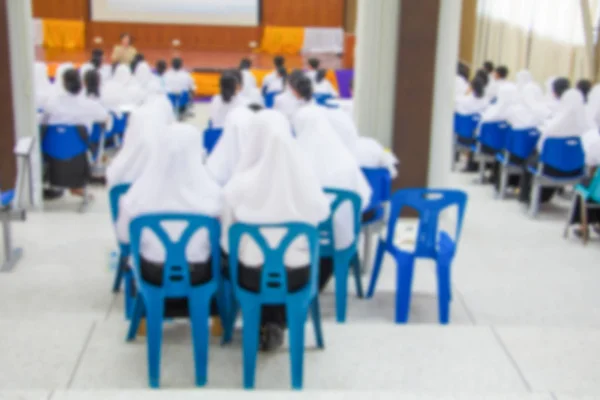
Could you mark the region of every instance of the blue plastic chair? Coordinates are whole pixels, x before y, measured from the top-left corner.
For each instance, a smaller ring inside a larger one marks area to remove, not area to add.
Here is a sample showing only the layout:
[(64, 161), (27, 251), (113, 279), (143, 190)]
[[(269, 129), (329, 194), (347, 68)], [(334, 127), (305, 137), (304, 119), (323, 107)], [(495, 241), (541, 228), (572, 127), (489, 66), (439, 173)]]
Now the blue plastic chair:
[[(374, 292), (385, 252), (390, 253), (396, 261), (397, 272), (396, 312), (395, 319), (396, 323), (406, 323), (409, 317), (410, 303), (412, 292), (412, 283), (415, 258), (427, 258), (437, 261), (439, 319), (441, 324), (449, 323), (449, 307), (451, 299), (451, 267), (460, 235), (467, 202), (467, 196), (463, 191), (428, 189), (404, 189), (396, 192), (391, 198), (391, 210), (386, 239), (380, 239), (377, 251), (367, 297), (372, 297)], [(419, 212), (419, 226), (415, 250), (411, 253), (400, 249), (394, 244), (394, 237), (397, 221), (403, 208), (410, 207)], [(438, 221), (440, 212), (454, 204), (458, 207), (456, 237), (454, 241), (446, 231), (438, 231)]]
[(264, 96), (264, 101), (265, 107), (270, 109), (274, 107), (275, 99), (276, 96), (282, 92), (265, 92), (263, 96)]
[(218, 142), (223, 132), (222, 128), (209, 128), (204, 131), (203, 142), (204, 147), (208, 156), (209, 156)]
[(523, 166), (510, 162), (511, 156), (517, 157), (525, 161), (530, 157), (534, 150), (541, 134), (535, 128), (515, 130), (511, 128), (507, 131), (506, 144), (504, 151), (497, 154), (496, 158), (500, 165), (500, 172), (499, 198), (504, 199), (509, 177), (511, 175), (518, 175), (522, 174)]
[[(530, 216), (535, 217), (539, 211), (541, 192), (543, 187), (561, 187), (578, 184), (584, 176), (585, 172), (585, 155), (582, 146), (580, 137), (569, 137), (567, 138), (545, 138), (542, 150), (537, 167), (528, 167), (528, 171), (533, 174), (531, 197), (529, 212)], [(554, 177), (546, 175), (542, 173), (546, 165), (563, 172), (568, 173), (572, 172), (574, 176), (566, 177)]]
[[(455, 113), (454, 116), (454, 130), (453, 151), (453, 155), (460, 151), (471, 151), (471, 146), (463, 144), (458, 141), (458, 137), (470, 140), (474, 139), (475, 131), (481, 118), (479, 114), (471, 114), (467, 115)], [(455, 161), (452, 164), (452, 170), (455, 170)]]
[[(194, 350), (196, 385), (201, 386), (205, 385), (207, 378), (208, 348), (209, 341), (208, 322), (211, 301), (219, 285), (220, 275), (220, 225), (217, 219), (200, 215), (168, 213), (145, 215), (134, 219), (130, 225), (131, 252), (134, 266), (134, 275), (138, 290), (127, 340), (134, 340), (141, 320), (146, 314), (147, 322), (147, 339), (149, 382), (151, 387), (158, 388), (160, 377), (160, 359), (165, 298), (188, 298)], [(209, 282), (195, 286), (191, 285), (188, 262), (186, 258), (186, 247), (195, 233), (203, 229), (207, 229), (210, 240), (212, 259), (211, 269), (212, 277)], [(140, 261), (140, 250), (141, 234), (144, 229), (152, 231), (162, 243), (166, 250), (166, 259), (164, 265), (162, 286), (157, 286), (142, 280)], [(177, 241), (172, 241), (161, 225), (165, 222), (180, 222), (188, 224)]]
[[(498, 122), (488, 122), (480, 124), (478, 129), (477, 142), (472, 148), (474, 155), (474, 159), (479, 162), (479, 181), (483, 184), (486, 164), (487, 163), (495, 162), (497, 153), (502, 151), (506, 144), (507, 134), (509, 127), (507, 123), (503, 121)], [(484, 146), (492, 150), (493, 154), (486, 153), (483, 149)]]
[(585, 246), (589, 240), (589, 235), (587, 217), (588, 209), (596, 209), (600, 208), (600, 167), (596, 172), (590, 183), (587, 187), (582, 184), (578, 184), (575, 188), (570, 212), (567, 221), (563, 237), (568, 238), (569, 229), (576, 210), (577, 202), (580, 202), (580, 210), (583, 242)]
[[(385, 211), (386, 205), (390, 198), (391, 194), (391, 174), (387, 168), (362, 168), (362, 171), (366, 178), (372, 190), (372, 194), (369, 205), (363, 213), (363, 221), (361, 229), (364, 235), (363, 252), (363, 266), (371, 261), (372, 237), (377, 232), (378, 227), (383, 227), (384, 223)], [(364, 221), (364, 214), (370, 214), (371, 219)]]
[[(249, 390), (254, 387), (262, 305), (285, 305), (289, 334), (292, 388), (301, 389), (303, 384), (304, 328), (309, 309), (313, 320), (317, 345), (320, 349), (324, 347), (318, 297), (319, 245), (319, 235), (316, 227), (301, 223), (295, 223), (252, 225), (237, 223), (229, 229), (229, 251), (230, 275), (237, 303), (241, 308), (243, 319), (243, 359), (244, 387)], [(239, 285), (238, 274), (239, 247), (242, 237), (246, 235), (256, 243), (264, 254), (265, 262), (262, 270), (260, 293), (255, 293), (247, 290)], [(296, 238), (305, 236), (309, 244), (310, 270), (310, 278), (306, 285), (299, 290), (289, 294), (284, 258), (286, 251)], [(270, 245), (261, 233), (262, 229), (279, 229), (287, 231), (275, 249)], [(237, 310), (233, 310), (225, 328), (225, 342), (229, 342), (232, 336)]]
[[(115, 273), (115, 277), (112, 289), (114, 293), (119, 292), (122, 283), (124, 280), (125, 290), (124, 296), (125, 306), (125, 317), (130, 320), (133, 310), (133, 306), (135, 298), (133, 288), (133, 275), (128, 263), (131, 248), (129, 244), (118, 242), (119, 252), (117, 269)], [(116, 224), (119, 216), (119, 208), (120, 200), (127, 192), (131, 185), (129, 184), (120, 184), (111, 188), (109, 194), (109, 200), (113, 224)]]
[[(363, 298), (363, 291), (361, 277), (361, 268), (358, 253), (358, 243), (361, 226), (361, 199), (356, 193), (343, 190), (325, 188), (325, 193), (335, 197), (331, 205), (331, 211), (329, 219), (320, 224), (319, 228), (321, 239), (320, 243), (321, 245), (320, 253), (321, 257), (333, 257), (335, 282), (336, 312), (336, 316), (337, 322), (342, 323), (346, 321), (347, 295), (348, 275), (350, 266), (352, 268), (358, 297)], [(354, 240), (346, 249), (335, 249), (335, 242), (334, 216), (341, 205), (347, 202), (350, 203), (353, 211), (354, 233)]]
[(173, 107), (177, 114), (179, 113), (180, 106), (182, 101), (182, 98), (181, 93), (167, 93), (168, 97)]
[(77, 156), (86, 155), (89, 147), (87, 136), (87, 131), (84, 126), (66, 125), (47, 125), (42, 140), (42, 150), (43, 154), (57, 160), (64, 161), (72, 159)]
[(316, 93), (312, 96), (317, 104), (323, 106), (328, 106), (327, 102), (335, 97), (332, 94), (328, 93)]

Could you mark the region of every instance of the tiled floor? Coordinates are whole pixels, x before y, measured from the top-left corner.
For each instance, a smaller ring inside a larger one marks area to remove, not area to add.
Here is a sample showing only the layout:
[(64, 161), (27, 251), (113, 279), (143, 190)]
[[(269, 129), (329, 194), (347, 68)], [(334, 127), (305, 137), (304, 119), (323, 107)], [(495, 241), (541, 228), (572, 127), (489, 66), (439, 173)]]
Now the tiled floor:
[[(179, 322), (166, 325), (162, 365), (162, 390), (147, 391), (145, 342), (124, 343), (126, 328), (121, 295), (113, 296), (110, 290), (113, 275), (109, 268), (109, 255), (115, 246), (104, 189), (94, 189), (96, 199), (87, 214), (75, 213), (75, 200), (63, 199), (48, 206), (45, 212), (31, 212), (27, 222), (14, 224), (15, 242), (25, 248), (25, 257), (13, 273), (0, 275), (0, 400), (116, 400), (191, 399), (200, 396), (217, 400), (242, 399), (408, 399), (583, 400), (600, 399), (600, 265), (600, 241), (596, 237), (586, 248), (575, 239), (562, 239), (562, 229), (567, 205), (559, 200), (536, 220), (530, 220), (516, 201), (495, 201), (490, 188), (472, 184), (473, 175), (452, 174), (450, 186), (466, 189), (471, 197), (459, 252), (453, 267), (454, 295), (451, 326), (438, 326), (434, 276), (431, 263), (418, 263), (410, 321), (407, 326), (393, 325), (395, 272), (390, 260), (386, 260), (375, 297), (369, 301), (350, 298), (348, 324), (335, 324), (331, 290), (322, 299), (326, 348), (323, 352), (314, 349), (311, 326), (307, 324), (307, 348), (305, 363), (305, 393), (289, 392), (289, 364), (286, 348), (274, 354), (260, 355), (257, 370), (257, 392), (241, 392), (241, 356), (239, 335), (231, 346), (221, 347), (215, 340), (210, 348), (209, 383), (205, 389), (194, 389), (189, 325)], [(198, 105), (196, 123), (202, 125), (206, 107)], [(411, 236), (410, 221), (403, 233)]]

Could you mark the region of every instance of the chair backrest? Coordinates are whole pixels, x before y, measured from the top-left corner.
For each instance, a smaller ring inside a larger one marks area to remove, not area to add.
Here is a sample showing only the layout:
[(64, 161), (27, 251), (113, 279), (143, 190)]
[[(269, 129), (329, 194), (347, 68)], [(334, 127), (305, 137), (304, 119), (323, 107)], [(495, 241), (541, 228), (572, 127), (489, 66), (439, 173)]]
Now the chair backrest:
[(3, 191), (0, 190), (0, 206), (5, 207), (9, 205), (13, 200), (15, 196), (15, 191), (16, 190), (12, 189), (11, 190)]
[(103, 132), (105, 131), (106, 127), (106, 123), (102, 122), (94, 122), (92, 128), (91, 134), (90, 135), (90, 139), (89, 139), (91, 143), (95, 144), (99, 143)]
[(328, 100), (333, 98), (333, 95), (329, 93), (314, 93), (313, 97), (316, 103), (322, 106), (327, 106), (327, 102)]
[(466, 138), (472, 138), (479, 122), (480, 118), (480, 114), (471, 114), (467, 115), (455, 113), (454, 116), (454, 132), (459, 136)]
[(168, 97), (171, 103), (174, 108), (179, 108), (181, 103), (182, 97), (180, 93), (168, 93)]
[(207, 154), (210, 154), (216, 145), (221, 136), (223, 132), (223, 128), (212, 128), (208, 127), (204, 132), (203, 139), (203, 144)]
[(491, 148), (498, 151), (502, 150), (505, 147), (507, 138), (507, 132), (509, 128), (508, 124), (503, 121), (498, 122), (491, 122), (481, 123), (479, 127), (478, 140), (481, 144)]
[(360, 196), (354, 192), (337, 189), (325, 188), (324, 192), (329, 195), (333, 195), (334, 199), (331, 204), (330, 209), (331, 210), (329, 218), (319, 225), (320, 241), (322, 248), (328, 253), (333, 251), (335, 247), (334, 217), (340, 206), (346, 202), (350, 202), (353, 212), (354, 241), (351, 245), (356, 245), (359, 237), (361, 226), (361, 218), (362, 202)]
[(88, 141), (87, 130), (85, 126), (67, 125), (44, 125), (41, 127), (42, 143), (42, 150), (43, 154), (55, 159), (62, 160), (68, 160), (87, 152), (88, 148)]
[(126, 194), (132, 184), (127, 183), (123, 184), (116, 185), (111, 188), (109, 192), (109, 198), (112, 220), (115, 224), (119, 216), (119, 203), (122, 196)]
[(456, 205), (458, 209), (455, 242), (458, 243), (460, 235), (467, 202), (467, 195), (464, 191), (441, 189), (434, 189), (416, 188), (414, 189), (403, 189), (398, 191), (392, 195), (390, 218), (388, 224), (386, 241), (388, 245), (393, 246), (394, 242), (395, 229), (397, 221), (403, 208), (408, 207), (412, 208), (419, 213), (419, 226), (414, 256), (433, 258), (437, 255), (438, 224), (439, 216), (444, 209)]
[(590, 198), (594, 201), (598, 203), (600, 203), (600, 168), (597, 168), (594, 176), (589, 186), (588, 190), (590, 194)]
[(187, 106), (187, 105), (191, 100), (190, 93), (189, 91), (185, 91), (181, 93), (180, 102), (180, 106)]
[(517, 130), (511, 129), (507, 132), (506, 149), (509, 153), (522, 159), (527, 159), (532, 153), (536, 147), (540, 134), (538, 130), (534, 128), (527, 129), (521, 129)]
[[(305, 223), (259, 224), (253, 224), (235, 223), (229, 230), (229, 259), (231, 280), (236, 288), (236, 292), (252, 294), (239, 285), (238, 273), (239, 247), (242, 237), (247, 236), (255, 242), (263, 253), (265, 262), (262, 268), (261, 275), (260, 295), (265, 304), (275, 304), (284, 302), (289, 293), (288, 288), (287, 275), (284, 261), (286, 251), (297, 238), (306, 237), (309, 247), (310, 272), (307, 284), (301, 289), (294, 292), (294, 296), (306, 296), (311, 299), (316, 294), (318, 277), (319, 249), (319, 235), (316, 227)], [(273, 229), (286, 230), (276, 247), (272, 247), (260, 231)]]
[[(147, 229), (153, 232), (163, 245), (166, 251), (166, 257), (163, 270), (163, 289), (167, 297), (183, 297), (188, 295), (191, 288), (190, 270), (186, 255), (186, 249), (190, 240), (195, 233), (203, 229), (207, 229), (211, 247), (212, 263), (211, 267), (212, 279), (201, 286), (210, 285), (216, 287), (220, 274), (220, 222), (215, 218), (196, 214), (170, 213), (157, 213), (140, 216), (132, 220), (129, 227), (130, 235), (131, 252), (138, 280), (142, 279), (140, 268), (140, 249), (142, 232)], [(172, 240), (162, 226), (163, 222), (176, 222), (188, 224), (177, 240)]]
[(265, 108), (273, 108), (275, 101), (275, 97), (281, 92), (266, 92), (264, 95)]
[(372, 190), (371, 200), (367, 209), (370, 210), (379, 206), (384, 202), (389, 200), (391, 195), (391, 174), (387, 168), (362, 168), (362, 171), (366, 178)]
[(566, 138), (549, 138), (545, 139), (540, 159), (541, 162), (560, 171), (568, 172), (580, 170), (583, 170), (585, 163), (585, 154), (579, 137), (570, 137)]

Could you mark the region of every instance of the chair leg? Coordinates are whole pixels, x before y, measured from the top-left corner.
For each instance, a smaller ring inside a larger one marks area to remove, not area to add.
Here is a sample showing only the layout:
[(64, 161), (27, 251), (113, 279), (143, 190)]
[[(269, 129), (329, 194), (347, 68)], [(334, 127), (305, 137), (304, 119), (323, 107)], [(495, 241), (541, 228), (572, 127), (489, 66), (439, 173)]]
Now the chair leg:
[(375, 259), (374, 261), (372, 274), (367, 293), (367, 298), (371, 298), (373, 296), (377, 281), (383, 261), (385, 250), (384, 244), (380, 240), (377, 247)]
[(363, 247), (363, 252), (361, 273), (366, 273), (366, 269), (368, 265), (370, 265), (372, 253), (372, 240), (373, 236), (370, 225), (363, 229), (364, 238)]
[(505, 166), (501, 164), (500, 169), (500, 181), (498, 197), (499, 199), (504, 200), (506, 195), (506, 189), (508, 177), (508, 172)]
[(580, 196), (576, 190), (572, 200), (570, 209), (566, 223), (563, 234), (564, 239), (568, 238), (571, 224), (571, 222), (573, 219), (577, 205)]
[(529, 210), (530, 217), (535, 218), (539, 212), (539, 208), (541, 189), (541, 185), (536, 181), (534, 176), (534, 180), (531, 191)]
[(484, 185), (485, 181), (484, 177), (485, 173), (485, 160), (482, 158), (480, 158), (479, 165), (479, 183)]
[(203, 294), (199, 295), (193, 295), (189, 298), (190, 306), (190, 315), (192, 331), (194, 355), (195, 367), (195, 378), (197, 386), (204, 386), (207, 381), (207, 372), (209, 345), (209, 335), (208, 322), (209, 316), (210, 300), (206, 300), (205, 296)]
[(402, 323), (403, 324), (408, 322), (410, 311), (410, 305), (412, 293), (412, 284), (414, 268), (414, 258), (406, 256), (397, 260), (397, 280), (396, 303), (396, 313), (395, 320), (398, 324)]
[(255, 385), (255, 376), (256, 364), (259, 342), (259, 336), (261, 313), (261, 305), (256, 303), (254, 304), (242, 304), (243, 326), (243, 381), (245, 389), (253, 389)]
[(119, 264), (116, 271), (114, 280), (112, 290), (114, 293), (118, 293), (120, 290), (121, 284), (123, 280), (124, 271), (124, 267), (122, 257), (120, 257)]
[(334, 259), (335, 289), (336, 317), (338, 323), (344, 323), (346, 319), (347, 299), (348, 270), (350, 261), (336, 255)]
[(587, 214), (587, 205), (586, 201), (583, 196), (579, 196), (580, 198), (581, 222), (582, 226), (583, 242), (586, 246), (589, 240), (589, 230)]
[(353, 259), (351, 263), (351, 269), (352, 267), (355, 282), (356, 288), (357, 297), (362, 298), (364, 297), (363, 286), (362, 288), (361, 269), (360, 260), (357, 252)]
[(143, 299), (138, 292), (138, 296), (135, 298), (134, 303), (133, 310), (131, 318), (130, 327), (127, 336), (126, 340), (131, 341), (135, 340), (139, 327), (141, 321), (144, 315), (144, 304)]
[(124, 273), (124, 284), (125, 288), (124, 293), (124, 299), (125, 315), (126, 319), (130, 319), (132, 314), (133, 308), (133, 304), (136, 296), (135, 291), (136, 291), (135, 286), (135, 282), (132, 271), (127, 268)]
[(438, 294), (439, 320), (441, 324), (448, 324), (449, 320), (449, 311), (451, 294), (450, 271), (450, 263), (442, 262), (438, 261), (437, 266)]
[(320, 349), (324, 349), (324, 341), (322, 329), (322, 325), (320, 311), (319, 296), (317, 293), (311, 305), (311, 315), (313, 323), (314, 328), (317, 347)]
[(224, 323), (224, 329), (223, 344), (230, 343), (232, 339), (236, 321), (239, 310), (237, 302), (234, 295), (233, 290), (229, 281), (224, 281), (224, 295), (226, 299), (228, 312), (227, 319)]
[(153, 388), (159, 388), (160, 384), (160, 368), (161, 356), (162, 334), (162, 325), (164, 314), (164, 299), (159, 296), (149, 296), (151, 299), (146, 299), (147, 303), (146, 311), (147, 319), (147, 340), (149, 385)]
[(303, 305), (298, 302), (290, 302), (287, 306), (287, 319), (289, 335), (291, 374), (292, 388), (296, 390), (301, 390), (303, 385), (303, 372), (304, 350), (304, 343), (305, 323), (307, 314), (307, 310)]

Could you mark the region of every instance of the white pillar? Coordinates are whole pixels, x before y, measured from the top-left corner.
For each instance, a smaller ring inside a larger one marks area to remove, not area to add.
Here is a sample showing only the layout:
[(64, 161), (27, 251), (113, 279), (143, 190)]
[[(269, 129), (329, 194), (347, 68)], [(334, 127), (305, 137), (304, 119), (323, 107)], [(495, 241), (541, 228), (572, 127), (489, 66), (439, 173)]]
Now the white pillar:
[(39, 152), (38, 131), (36, 116), (33, 77), (34, 49), (33, 24), (31, 0), (6, 1), (8, 18), (11, 73), (15, 130), (16, 139), (23, 137), (36, 137), (36, 144), (33, 151), (34, 205), (42, 206), (41, 167), (41, 160)]
[(434, 92), (428, 173), (428, 187), (443, 187), (448, 185), (448, 176), (450, 169), (452, 157), (452, 145), (454, 102), (454, 87), (459, 45), (462, 0), (449, 1), (441, 0), (440, 6), (437, 37)]
[(392, 144), (392, 133), (393, 129), (396, 80), (397, 30), (398, 29), (401, 0), (358, 0), (358, 18), (356, 34), (357, 40), (355, 56), (355, 98), (354, 112), (358, 128), (361, 135), (375, 138), (384, 146), (389, 148)]

